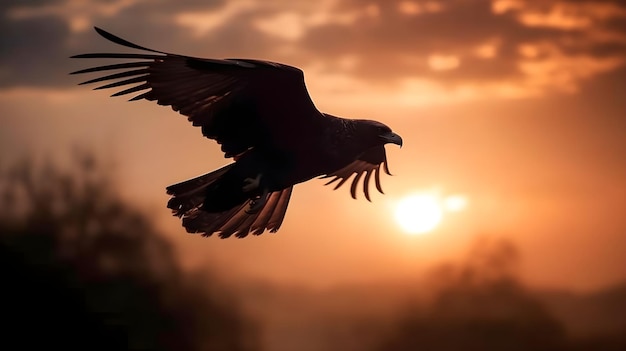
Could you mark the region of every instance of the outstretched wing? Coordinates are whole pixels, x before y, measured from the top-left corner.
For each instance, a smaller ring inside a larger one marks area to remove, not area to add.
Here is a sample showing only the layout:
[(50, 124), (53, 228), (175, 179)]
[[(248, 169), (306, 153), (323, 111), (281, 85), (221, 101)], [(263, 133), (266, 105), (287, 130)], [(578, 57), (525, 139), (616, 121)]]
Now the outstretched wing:
[(320, 177), (322, 179), (334, 177), (324, 185), (328, 185), (338, 181), (333, 190), (337, 189), (350, 179), (353, 174), (356, 174), (352, 181), (350, 190), (352, 198), (356, 199), (356, 193), (359, 181), (364, 174), (365, 176), (363, 183), (363, 190), (367, 200), (371, 202), (369, 191), (369, 184), (372, 174), (374, 175), (376, 189), (381, 193), (383, 193), (382, 187), (380, 181), (380, 172), (381, 164), (386, 174), (391, 175), (388, 168), (384, 146), (378, 146), (368, 150), (359, 156), (356, 160), (344, 167), (330, 174)]
[(247, 59), (214, 59), (198, 58), (168, 53), (146, 48), (127, 41), (96, 27), (96, 31), (105, 38), (117, 44), (150, 53), (95, 53), (76, 55), (71, 58), (96, 58), (131, 59), (136, 61), (99, 66), (76, 71), (70, 74), (101, 73), (106, 74), (80, 84), (106, 83), (94, 89), (121, 88), (111, 96), (119, 96), (136, 93), (129, 101), (145, 99), (166, 105), (186, 116), (193, 125), (201, 127), (203, 135), (220, 143), (226, 157), (234, 157), (254, 147), (264, 147), (287, 150), (302, 139), (298, 132), (305, 134), (311, 121), (319, 115), (307, 92), (302, 71), (294, 67), (273, 62)]

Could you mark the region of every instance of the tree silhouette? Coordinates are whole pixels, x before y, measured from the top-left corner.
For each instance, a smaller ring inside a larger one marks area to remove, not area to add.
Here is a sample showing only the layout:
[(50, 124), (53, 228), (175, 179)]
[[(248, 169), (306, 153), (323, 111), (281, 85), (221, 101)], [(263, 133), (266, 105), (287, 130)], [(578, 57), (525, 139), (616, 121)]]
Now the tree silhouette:
[(565, 346), (565, 334), (559, 323), (546, 311), (541, 303), (518, 283), (513, 274), (515, 268), (517, 255), (513, 247), (506, 242), (485, 240), (478, 243), (465, 262), (459, 266), (446, 266), (436, 271), (429, 287), (438, 287), (433, 299), (425, 306), (412, 308), (405, 314), (377, 349), (402, 351), (407, 350), (434, 351), (461, 350), (507, 350), (511, 351), (552, 350), (562, 350)]
[(40, 166), (32, 162), (23, 161), (2, 170), (0, 174), (0, 317), (2, 323), (2, 340), (1, 349), (31, 349), (56, 347), (79, 350), (257, 350), (256, 328), (245, 319), (236, 302), (228, 299), (229, 293), (206, 274), (193, 275), (182, 270), (177, 263), (172, 247), (155, 229), (146, 216), (120, 199), (110, 174), (90, 154), (80, 153), (69, 171), (62, 171), (49, 161)]

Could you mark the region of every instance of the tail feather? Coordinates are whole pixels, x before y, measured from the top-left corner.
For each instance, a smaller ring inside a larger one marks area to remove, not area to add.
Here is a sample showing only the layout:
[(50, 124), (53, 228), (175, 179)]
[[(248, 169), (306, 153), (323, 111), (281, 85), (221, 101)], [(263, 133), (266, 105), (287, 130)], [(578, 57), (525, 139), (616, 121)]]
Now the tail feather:
[(229, 237), (234, 234), (237, 238), (242, 238), (248, 235), (252, 224), (258, 216), (260, 212), (258, 212), (251, 214), (246, 213), (245, 207), (237, 212), (234, 216), (219, 229), (221, 238)]
[(182, 218), (182, 223), (188, 233), (201, 233), (204, 237), (219, 233), (219, 238), (227, 238), (234, 235), (240, 239), (250, 234), (259, 235), (268, 230), (272, 233), (276, 232), (280, 227), (284, 218), (292, 191), (292, 187), (270, 193), (264, 206), (254, 213), (248, 213), (249, 201), (244, 201), (227, 210), (221, 211), (208, 211), (202, 207), (207, 201), (207, 188), (212, 184), (221, 179), (232, 165), (232, 164), (210, 173), (167, 187), (167, 191), (172, 197), (168, 202), (168, 208), (172, 209), (174, 215)]
[(179, 196), (189, 192), (193, 192), (199, 190), (200, 187), (204, 188), (212, 183), (220, 177), (230, 169), (234, 164), (229, 164), (219, 169), (195, 178), (190, 179), (176, 184), (171, 185), (166, 188), (167, 194), (173, 195), (175, 194)]
[(212, 172), (175, 184), (168, 186), (166, 189), (167, 194), (174, 196), (168, 201), (167, 207), (173, 210), (173, 215), (180, 217), (189, 211), (200, 206), (204, 201), (206, 197), (204, 190), (209, 186), (219, 179), (231, 168), (233, 164), (230, 164)]
[[(275, 211), (279, 213), (283, 212), (287, 209), (282, 210), (277, 208), (279, 198), (283, 195), (283, 192), (273, 192), (269, 197), (266, 205), (260, 212), (259, 210), (259, 215), (256, 219), (251, 229), (252, 229), (254, 235), (260, 235), (265, 229), (269, 224), (272, 215)], [(291, 187), (290, 190), (287, 194), (288, 197), (291, 192)]]
[(271, 216), (267, 226), (271, 232), (275, 232), (279, 229), (282, 224), (290, 198), (291, 194), (291, 187), (288, 192), (282, 192), (277, 200), (276, 207)]

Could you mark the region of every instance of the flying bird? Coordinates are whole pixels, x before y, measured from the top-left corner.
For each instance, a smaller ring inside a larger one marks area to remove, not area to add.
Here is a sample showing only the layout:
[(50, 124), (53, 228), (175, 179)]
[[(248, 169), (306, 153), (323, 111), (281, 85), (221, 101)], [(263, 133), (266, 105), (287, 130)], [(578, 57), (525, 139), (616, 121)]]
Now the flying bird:
[(182, 218), (182, 224), (188, 233), (200, 233), (204, 236), (218, 235), (222, 238), (246, 236), (278, 231), (283, 221), (294, 185), (318, 177), (331, 179), (326, 185), (337, 182), (334, 189), (338, 188), (356, 174), (351, 183), (351, 196), (356, 199), (360, 178), (364, 178), (362, 189), (366, 198), (370, 200), (369, 184), (373, 174), (376, 189), (383, 194), (380, 182), (381, 167), (389, 175), (384, 144), (391, 143), (402, 146), (402, 138), (383, 123), (370, 120), (340, 118), (320, 111), (316, 108), (307, 91), (302, 70), (285, 64), (261, 60), (233, 58), (221, 59), (201, 58), (163, 52), (139, 46), (96, 27), (97, 33), (114, 43), (143, 52), (139, 53), (91, 53), (72, 56), (72, 58), (131, 59), (123, 62), (79, 70), (70, 74), (100, 73), (104, 75), (79, 84), (101, 83), (96, 89), (120, 88), (111, 97), (136, 93), (129, 101), (148, 100), (167, 106), (187, 117), (193, 126), (199, 127), (204, 137), (214, 140), (220, 145), (225, 158), (231, 158), (234, 162), (208, 173), (167, 187), (166, 191), (171, 196), (167, 205), (174, 215)]

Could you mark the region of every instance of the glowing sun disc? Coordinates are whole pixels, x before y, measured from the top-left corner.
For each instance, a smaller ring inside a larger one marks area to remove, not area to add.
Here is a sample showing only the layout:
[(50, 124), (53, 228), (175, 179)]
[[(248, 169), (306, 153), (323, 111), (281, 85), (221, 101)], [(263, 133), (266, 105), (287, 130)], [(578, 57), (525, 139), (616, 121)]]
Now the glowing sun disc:
[(401, 200), (398, 204), (395, 211), (395, 217), (397, 222), (404, 231), (411, 234), (421, 234), (431, 231), (436, 228), (441, 221), (443, 216), (443, 211), (436, 196), (428, 195), (411, 195)]

